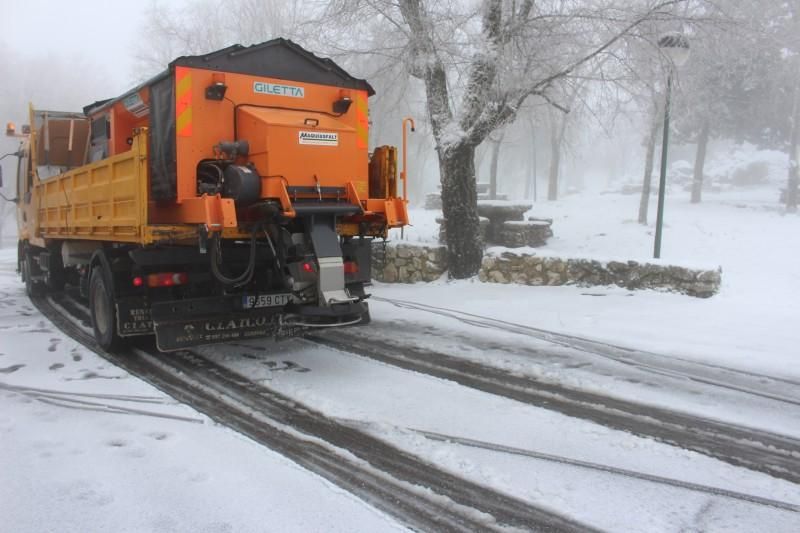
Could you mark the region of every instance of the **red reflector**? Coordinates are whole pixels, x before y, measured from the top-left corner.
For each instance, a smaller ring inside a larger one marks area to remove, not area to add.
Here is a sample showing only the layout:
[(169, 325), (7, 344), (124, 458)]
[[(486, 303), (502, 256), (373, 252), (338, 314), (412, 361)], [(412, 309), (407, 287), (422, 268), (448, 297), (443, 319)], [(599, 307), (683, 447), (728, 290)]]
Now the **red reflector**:
[(137, 276), (133, 278), (132, 283), (134, 287), (140, 287), (144, 284), (144, 280), (141, 276)]
[(152, 288), (157, 287), (167, 287), (184, 284), (188, 282), (188, 275), (185, 273), (158, 273), (156, 274), (151, 274), (147, 276), (147, 285)]
[(313, 264), (309, 262), (305, 262), (302, 266), (303, 270), (308, 273), (312, 273), (316, 270), (314, 270), (314, 266)]
[(356, 262), (352, 261), (346, 261), (348, 262), (344, 262), (344, 272), (347, 274), (354, 274), (359, 272), (358, 264)]

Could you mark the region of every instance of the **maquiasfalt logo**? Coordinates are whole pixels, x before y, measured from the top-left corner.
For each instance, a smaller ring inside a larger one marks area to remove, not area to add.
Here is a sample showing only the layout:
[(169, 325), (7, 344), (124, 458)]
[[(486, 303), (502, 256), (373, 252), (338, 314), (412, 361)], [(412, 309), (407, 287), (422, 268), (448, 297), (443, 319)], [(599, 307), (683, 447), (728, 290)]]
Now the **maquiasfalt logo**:
[(299, 144), (326, 146), (338, 146), (338, 133), (332, 132), (301, 131), (300, 131), (299, 134)]

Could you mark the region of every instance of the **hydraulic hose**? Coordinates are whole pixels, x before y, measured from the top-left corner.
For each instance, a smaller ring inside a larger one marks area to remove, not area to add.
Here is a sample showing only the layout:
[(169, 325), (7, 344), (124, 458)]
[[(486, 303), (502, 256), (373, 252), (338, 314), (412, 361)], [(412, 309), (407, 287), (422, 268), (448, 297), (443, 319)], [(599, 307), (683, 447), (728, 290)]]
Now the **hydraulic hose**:
[(220, 270), (220, 266), (222, 263), (221, 237), (219, 233), (215, 233), (211, 238), (210, 263), (212, 273), (216, 279), (225, 285), (231, 285), (235, 287), (243, 286), (251, 281), (255, 271), (256, 255), (256, 239), (261, 227), (255, 227), (252, 232), (250, 243), (250, 252), (248, 264), (244, 272), (240, 275), (236, 277), (230, 278), (224, 275)]

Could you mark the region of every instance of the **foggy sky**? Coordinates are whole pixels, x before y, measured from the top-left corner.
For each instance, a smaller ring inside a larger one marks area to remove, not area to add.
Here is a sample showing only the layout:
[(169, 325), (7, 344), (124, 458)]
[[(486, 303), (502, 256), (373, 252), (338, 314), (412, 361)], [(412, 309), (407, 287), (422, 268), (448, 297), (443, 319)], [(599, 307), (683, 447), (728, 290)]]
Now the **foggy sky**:
[(56, 53), (71, 57), (82, 56), (91, 64), (101, 65), (110, 77), (110, 85), (119, 93), (135, 85), (138, 78), (133, 70), (133, 51), (137, 33), (141, 27), (144, 12), (149, 8), (150, 2), (145, 1), (101, 0), (0, 0), (0, 38), (18, 57), (41, 56)]

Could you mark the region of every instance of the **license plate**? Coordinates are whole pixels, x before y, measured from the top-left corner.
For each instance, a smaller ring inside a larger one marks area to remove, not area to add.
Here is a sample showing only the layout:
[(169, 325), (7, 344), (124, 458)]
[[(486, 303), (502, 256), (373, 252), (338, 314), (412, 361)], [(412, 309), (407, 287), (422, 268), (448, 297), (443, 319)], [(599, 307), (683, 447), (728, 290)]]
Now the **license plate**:
[(284, 306), (288, 304), (292, 301), (292, 295), (288, 293), (282, 293), (279, 294), (246, 295), (242, 297), (242, 302), (243, 308), (248, 309)]

